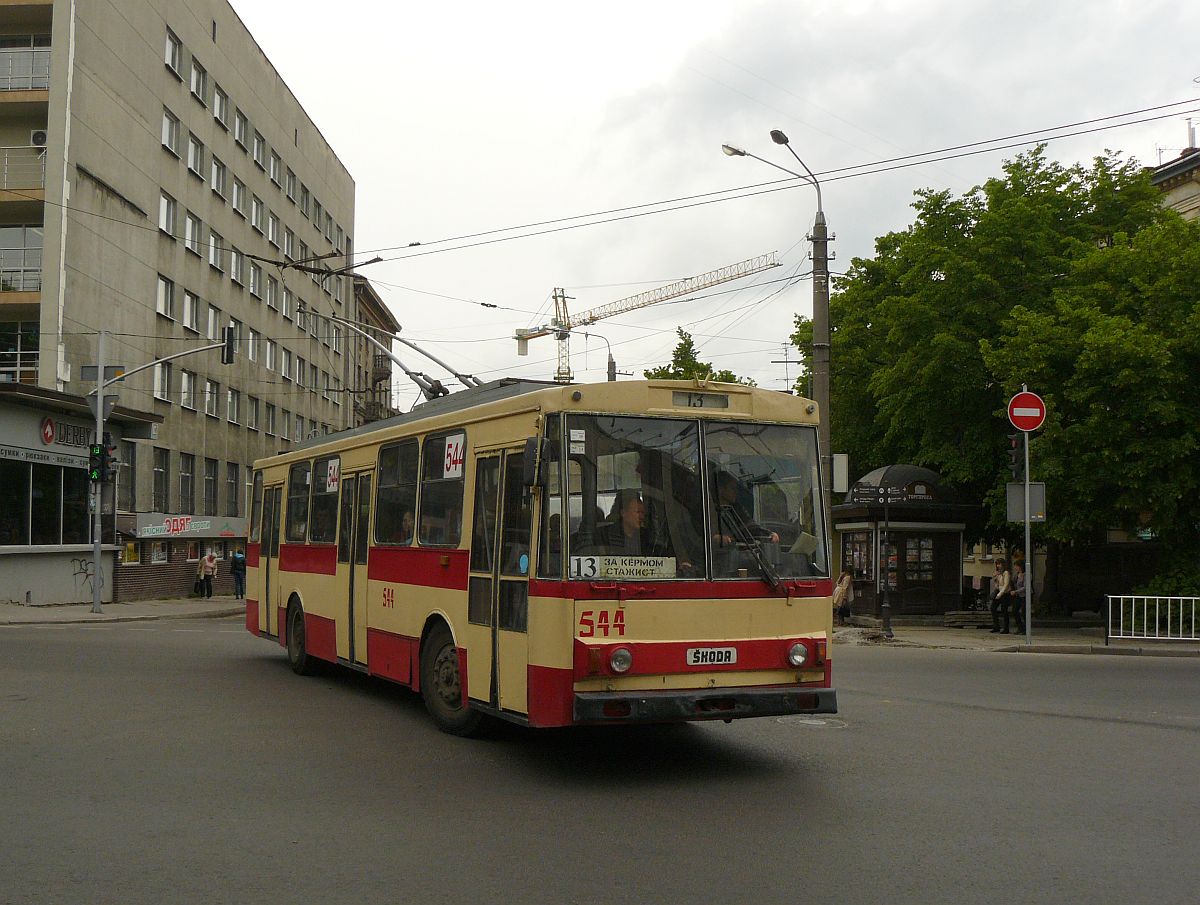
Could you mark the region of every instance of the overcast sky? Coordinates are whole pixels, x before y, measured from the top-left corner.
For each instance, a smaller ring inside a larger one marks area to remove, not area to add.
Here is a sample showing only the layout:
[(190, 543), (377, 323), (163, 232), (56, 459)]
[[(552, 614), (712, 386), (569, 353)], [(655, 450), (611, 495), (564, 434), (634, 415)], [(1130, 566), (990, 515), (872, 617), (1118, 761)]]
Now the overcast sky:
[[(512, 330), (546, 322), (553, 287), (566, 287), (572, 311), (581, 311), (771, 251), (779, 251), (783, 267), (711, 291), (708, 298), (659, 305), (600, 322), (592, 340), (572, 339), (572, 364), (577, 380), (604, 380), (607, 338), (621, 370), (636, 373), (670, 359), (677, 325), (693, 333), (703, 359), (777, 389), (796, 369), (778, 363), (796, 312), (811, 314), (811, 281), (778, 282), (809, 271), (807, 234), (817, 205), (809, 186), (458, 250), (440, 240), (764, 183), (784, 175), (753, 159), (725, 157), (719, 147), (727, 141), (789, 168), (796, 162), (767, 135), (777, 127), (818, 176), (835, 169), (1200, 97), (1200, 3), (1119, 0), (984, 3), (967, 0), (845, 0), (821, 5), (784, 0), (609, 0), (605, 3), (341, 0), (333, 17), (325, 0), (232, 0), (234, 7), (356, 180), (355, 248), (390, 260), (364, 268), (410, 338), (484, 380), (502, 376), (552, 377), (556, 349), (550, 337), (531, 342), (529, 357), (518, 358)], [(873, 251), (875, 237), (911, 223), (913, 190), (925, 187), (963, 192), (994, 174), (1013, 150), (851, 178), (822, 178), (835, 272)], [(1187, 137), (1185, 117), (1191, 103), (1154, 122), (1052, 142), (1047, 153), (1064, 162), (1088, 161), (1108, 147), (1152, 164), (1177, 156)], [(418, 395), (408, 382), (397, 384), (398, 402), (406, 409)], [(444, 377), (437, 367), (406, 352), (406, 365)]]

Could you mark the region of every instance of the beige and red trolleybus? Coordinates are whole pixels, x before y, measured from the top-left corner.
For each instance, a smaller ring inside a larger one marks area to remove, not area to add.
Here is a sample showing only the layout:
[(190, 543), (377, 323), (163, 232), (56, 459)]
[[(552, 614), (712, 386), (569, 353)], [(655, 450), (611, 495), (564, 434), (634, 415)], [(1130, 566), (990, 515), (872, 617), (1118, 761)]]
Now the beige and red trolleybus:
[(434, 720), (444, 731), (469, 735), (486, 715), (535, 727), (721, 719), (837, 711), (830, 666), (831, 584), (814, 403), (785, 394), (732, 384), (650, 380), (574, 386), (505, 379), (428, 402), (409, 413), (315, 440), (255, 464), (248, 558), (246, 629), (283, 646), (296, 673), (309, 673), (323, 660), (419, 689)]

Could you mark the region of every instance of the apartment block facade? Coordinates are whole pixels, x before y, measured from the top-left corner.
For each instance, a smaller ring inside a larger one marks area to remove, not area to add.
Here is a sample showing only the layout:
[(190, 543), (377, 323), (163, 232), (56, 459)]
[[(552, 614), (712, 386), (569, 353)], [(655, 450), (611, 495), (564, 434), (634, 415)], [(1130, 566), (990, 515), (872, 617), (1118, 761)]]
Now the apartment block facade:
[[(356, 184), (226, 0), (0, 1), (0, 380), (82, 399), (95, 386), (82, 369), (97, 362), (99, 331), (106, 331), (106, 363), (130, 369), (219, 341), (224, 327), (233, 327), (238, 341), (235, 363), (224, 366), (218, 349), (163, 361), (110, 387), (134, 429), (113, 425), (121, 463), (113, 496), (115, 533), (96, 569), (106, 599), (169, 596), (188, 591), (197, 560), (210, 545), (222, 556), (245, 535), (246, 491), (252, 461), (307, 438), (356, 424), (351, 388), (359, 378), (348, 330), (327, 316), (355, 318), (351, 263)], [(55, 480), (40, 472), (38, 438), (21, 436), (10, 455), (0, 452), (0, 508), (29, 513), (24, 525), (15, 517), (0, 540), (0, 568), (17, 585), (38, 583), (40, 554), (52, 552), (54, 533), (37, 535), (31, 521)], [(77, 513), (78, 475), (67, 470), (88, 464), (73, 451), (58, 466), (59, 546), (83, 537), (69, 512)], [(0, 397), (0, 431), (13, 413)], [(0, 587), (0, 598), (20, 596), (20, 588)], [(28, 433), (28, 404), (17, 419)]]

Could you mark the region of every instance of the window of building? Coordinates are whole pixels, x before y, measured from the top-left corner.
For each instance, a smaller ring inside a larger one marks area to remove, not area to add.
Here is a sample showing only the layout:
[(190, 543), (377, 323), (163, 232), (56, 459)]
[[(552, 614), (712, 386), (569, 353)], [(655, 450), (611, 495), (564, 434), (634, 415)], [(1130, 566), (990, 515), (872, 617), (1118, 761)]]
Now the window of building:
[[(43, 259), (43, 227), (39, 225), (28, 225), (0, 226), (0, 266), (2, 270), (2, 285), (0, 291), (40, 291)], [(14, 329), (14, 321), (3, 321), (0, 330)], [(36, 353), (35, 346), (32, 351)]]
[(266, 343), (264, 366), (270, 371), (277, 370), (277, 343), (273, 340), (267, 338)]
[[(310, 193), (306, 186), (301, 183), (300, 190), (300, 197), (299, 206), (301, 213), (305, 218), (309, 218), (310, 204)], [(301, 258), (305, 257), (302, 253)]]
[(166, 65), (177, 76), (181, 78), (183, 45), (180, 39), (168, 28), (166, 32), (166, 37), (164, 61)]
[(245, 114), (240, 110), (235, 110), (234, 119), (234, 128), (233, 132), (235, 141), (245, 150), (247, 146), (248, 120)]
[(304, 387), (307, 374), (307, 364), (305, 358), (297, 356), (296, 379), (295, 377), (296, 382), (300, 387)]
[(161, 192), (158, 224), (160, 230), (174, 238), (174, 232), (177, 216), (178, 205), (175, 199), (165, 192)]
[(230, 277), (233, 282), (239, 285), (244, 285), (245, 273), (245, 258), (242, 252), (234, 246), (230, 246)]
[(280, 155), (273, 151), (270, 154), (268, 171), (270, 180), (278, 187), (282, 187), (282, 163)]
[(221, 340), (221, 310), (210, 303), (207, 310), (207, 335), (209, 339), (215, 342)]
[(282, 306), (281, 313), (284, 318), (291, 320), (295, 309), (295, 297), (293, 291), (284, 285), (282, 299)]
[(284, 441), (289, 439), (291, 416), (290, 411), (286, 409), (281, 410), (279, 435)]
[(154, 447), (153, 452), (153, 472), (152, 503), (154, 512), (169, 512), (168, 490), (169, 484), (169, 449)]
[(227, 388), (227, 395), (226, 418), (230, 423), (239, 424), (241, 419), (241, 396), (239, 391), (232, 388)]
[(173, 281), (159, 273), (157, 281), (156, 312), (162, 316), (173, 319), (175, 315), (175, 285)]
[(124, 546), (121, 556), (121, 563), (125, 565), (133, 565), (141, 563), (141, 543), (137, 541), (127, 541)]
[(0, 459), (0, 484), (10, 491), (9, 503), (0, 512), (0, 543), (7, 545), (39, 545), (84, 544), (89, 540), (91, 520), (88, 514), (89, 486), (86, 469)]
[(333, 229), (333, 220), (331, 214), (326, 210), (324, 217), (324, 234), (327, 240), (332, 243), (334, 234)]
[(182, 407), (195, 411), (195, 399), (196, 377), (195, 373), (187, 370), (181, 370), (181, 395), (180, 402)]
[(252, 396), (248, 396), (246, 410), (246, 428), (257, 431), (259, 428), (259, 420), (260, 400), (256, 397)]
[(310, 362), (309, 369), (309, 381), (308, 386), (315, 392), (318, 387), (318, 368), (316, 364)]
[(203, 231), (202, 223), (199, 217), (189, 211), (186, 216), (185, 225), (185, 248), (197, 256), (201, 256), (202, 233)]
[(251, 226), (260, 233), (264, 232), (265, 220), (265, 204), (257, 195), (253, 195), (251, 203)]
[(264, 137), (255, 129), (253, 139), (253, 158), (256, 164), (262, 169), (266, 170), (267, 160), (267, 146)]
[(160, 564), (167, 563), (169, 558), (168, 553), (168, 543), (165, 541), (155, 541), (149, 543), (150, 553), (150, 560), (151, 564)]
[(161, 362), (154, 365), (154, 396), (158, 399), (163, 401), (170, 402), (172, 367), (172, 362)]
[(297, 260), (302, 263), (307, 263), (309, 258), (309, 249), (306, 243), (300, 240), (298, 247), (298, 256)]
[(224, 272), (224, 265), (225, 245), (223, 237), (214, 230), (210, 230), (209, 239), (209, 260), (210, 266), (219, 272)]
[(199, 296), (189, 290), (184, 290), (183, 297), (182, 323), (188, 329), (196, 332), (200, 331), (200, 319), (202, 306)]
[(280, 372), (285, 380), (292, 380), (292, 366), (293, 356), (290, 350), (283, 348), (281, 352)]
[(344, 237), (344, 233), (342, 227), (336, 225), (335, 229), (334, 248), (340, 253), (342, 249)]
[(281, 243), (280, 234), (280, 219), (278, 215), (273, 212), (268, 211), (267, 218), (267, 237), (269, 242), (278, 249)]
[(177, 157), (179, 156), (180, 129), (180, 121), (170, 110), (164, 107), (163, 111), (162, 132), (161, 140), (164, 147)]
[(297, 301), (296, 316), (296, 325), (302, 333), (306, 330), (307, 316), (307, 304), (302, 300)]
[(179, 487), (178, 510), (183, 513), (188, 513), (194, 511), (195, 501), (194, 493), (195, 471), (195, 455), (181, 452), (179, 458)]
[(312, 222), (315, 228), (320, 231), (324, 214), (322, 205), (314, 195), (312, 198)]
[(205, 457), (204, 463), (203, 492), (203, 514), (207, 516), (216, 516), (217, 510), (218, 460)]
[(210, 379), (206, 379), (205, 386), (205, 414), (212, 417), (219, 417), (219, 412), (220, 387), (219, 383)]
[(295, 203), (296, 198), (297, 176), (289, 167), (286, 173), (285, 189), (287, 198)]
[(285, 227), (283, 237), (283, 250), (285, 258), (290, 261), (295, 260), (295, 234), (291, 229)]
[(229, 123), (229, 96), (218, 84), (214, 84), (213, 101), (213, 110), (214, 118), (222, 128), (228, 129)]
[(305, 435), (304, 430), (304, 421), (303, 416), (298, 413), (294, 415), (294, 425), (293, 438), (297, 443), (303, 440)]
[(227, 187), (228, 171), (226, 165), (219, 159), (214, 154), (211, 158), (211, 183), (212, 191), (223, 199), (226, 197)]
[(267, 276), (266, 281), (266, 302), (268, 307), (273, 310), (277, 310), (279, 302), (279, 287), (278, 280), (272, 276)]
[(258, 350), (260, 339), (260, 333), (253, 328), (249, 328), (249, 336), (247, 348), (247, 356), (249, 361), (257, 361), (258, 355)]
[(331, 324), (330, 331), (333, 351), (338, 354), (341, 354), (342, 348), (342, 331), (340, 326), (335, 324)]
[(322, 370), (321, 373), (322, 382), (321, 387), (321, 392), (322, 398), (328, 399), (328, 396), (330, 384), (330, 376), (327, 371)]
[(193, 56), (191, 71), (191, 78), (190, 85), (193, 96), (203, 105), (207, 105), (207, 72), (203, 65)]
[(261, 298), (262, 294), (262, 268), (257, 262), (251, 261), (249, 269), (250, 275), (249, 290), (256, 298)]
[(121, 511), (129, 512), (136, 511), (136, 455), (137, 445), (129, 441), (123, 440), (119, 444), (119, 456), (117, 490), (118, 494), (117, 508)]
[(331, 376), (330, 381), (331, 401), (336, 406), (340, 406), (341, 402), (340, 394), (341, 386), (340, 380), (335, 376)]
[(189, 133), (188, 146), (188, 155), (187, 164), (190, 172), (202, 180), (204, 179), (204, 148), (203, 144), (199, 138), (193, 134)]
[(240, 510), (241, 487), (240, 482), (240, 467), (238, 463), (226, 462), (226, 471), (225, 512), (226, 517), (238, 517)]
[(233, 181), (232, 204), (235, 212), (244, 218), (247, 214), (248, 202), (248, 194), (246, 186), (240, 179), (234, 176)]
[(276, 431), (276, 406), (270, 403), (266, 403), (264, 417), (264, 431), (269, 435), (275, 435)]

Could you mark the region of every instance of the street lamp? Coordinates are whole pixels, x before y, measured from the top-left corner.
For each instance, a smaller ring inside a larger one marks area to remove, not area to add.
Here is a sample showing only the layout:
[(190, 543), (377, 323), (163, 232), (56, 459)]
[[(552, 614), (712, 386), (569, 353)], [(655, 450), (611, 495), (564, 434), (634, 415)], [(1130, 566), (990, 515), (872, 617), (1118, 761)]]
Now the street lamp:
[(612, 354), (611, 343), (604, 337), (593, 332), (581, 332), (585, 338), (595, 337), (604, 341), (607, 347), (608, 354), (607, 361), (607, 382), (615, 382), (617, 378), (616, 362)]
[(813, 395), (821, 415), (818, 430), (821, 457), (822, 487), (827, 506), (831, 503), (832, 457), (830, 443), (830, 411), (829, 398), (830, 376), (829, 280), (828, 259), (828, 231), (823, 206), (820, 184), (815, 175), (791, 147), (787, 137), (781, 130), (772, 130), (769, 135), (775, 143), (785, 145), (806, 172), (798, 173), (736, 147), (726, 144), (721, 147), (726, 156), (750, 157), (809, 183), (815, 188), (817, 195), (817, 210), (811, 235), (813, 268), (813, 340), (812, 379)]

